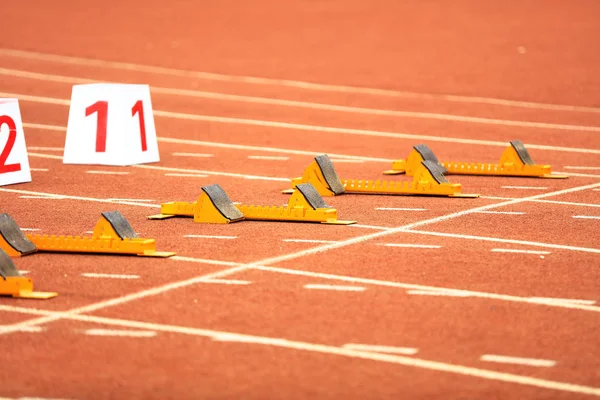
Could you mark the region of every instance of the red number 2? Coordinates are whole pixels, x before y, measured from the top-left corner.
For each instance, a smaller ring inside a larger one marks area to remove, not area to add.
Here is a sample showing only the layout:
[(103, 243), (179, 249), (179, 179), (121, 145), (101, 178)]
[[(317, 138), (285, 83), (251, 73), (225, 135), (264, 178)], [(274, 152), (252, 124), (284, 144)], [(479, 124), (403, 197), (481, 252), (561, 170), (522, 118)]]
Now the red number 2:
[[(94, 113), (98, 113), (97, 119), (96, 136), (96, 152), (106, 152), (106, 146), (107, 125), (108, 107), (108, 101), (98, 101), (85, 109), (86, 113), (86, 117)], [(143, 102), (139, 99), (132, 108), (132, 116), (138, 114), (140, 129), (141, 143), (142, 151), (147, 151), (147, 146), (145, 126), (143, 106)], [(0, 156), (0, 162), (2, 159)]]
[(16, 125), (13, 119), (5, 115), (0, 117), (0, 130), (4, 124), (8, 125), (9, 130), (8, 139), (4, 148), (0, 154), (0, 173), (16, 172), (21, 170), (21, 166), (20, 163), (10, 164), (6, 165), (6, 161), (14, 145), (16, 138), (17, 133), (16, 129)]

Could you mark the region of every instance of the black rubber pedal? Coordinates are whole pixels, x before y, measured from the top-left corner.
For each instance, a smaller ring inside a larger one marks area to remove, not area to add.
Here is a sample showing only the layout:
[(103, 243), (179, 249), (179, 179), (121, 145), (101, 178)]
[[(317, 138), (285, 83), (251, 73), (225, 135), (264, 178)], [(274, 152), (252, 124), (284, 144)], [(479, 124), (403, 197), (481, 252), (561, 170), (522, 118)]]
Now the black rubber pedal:
[(527, 165), (535, 165), (535, 162), (534, 162), (525, 146), (522, 142), (518, 140), (513, 140), (515, 141), (510, 141), (510, 143), (513, 147), (517, 153), (522, 162)]
[(203, 186), (202, 189), (208, 196), (211, 201), (215, 207), (223, 216), (229, 220), (234, 221), (241, 220), (245, 218), (243, 213), (236, 207), (226, 193), (218, 184), (213, 184), (215, 185)]
[(17, 223), (7, 214), (0, 214), (0, 233), (4, 239), (10, 246), (23, 255), (27, 255), (37, 251), (35, 244), (30, 241), (23, 233)]
[(424, 161), (432, 161), (439, 165), (441, 169), (443, 174), (445, 174), (449, 171), (444, 167), (442, 166), (437, 158), (430, 148), (425, 144), (420, 144), (413, 147), (420, 154)]
[(308, 183), (296, 185), (296, 189), (298, 189), (308, 203), (313, 209), (324, 208), (331, 208), (325, 201), (321, 195), (317, 191), (312, 184)]
[(7, 253), (0, 249), (0, 277), (6, 280), (9, 277), (17, 277), (21, 275), (16, 268), (11, 258)]
[(111, 212), (101, 212), (102, 216), (107, 220), (121, 239), (131, 239), (139, 237), (134, 230), (125, 217), (118, 211)]
[(440, 184), (445, 183), (449, 183), (449, 182), (443, 174), (443, 171), (440, 165), (430, 160), (427, 160), (422, 162), (422, 163), (427, 169), (435, 180)]
[(325, 154), (315, 157), (315, 161), (316, 161), (322, 173), (329, 188), (335, 195), (339, 195), (344, 193), (345, 189), (328, 155)]

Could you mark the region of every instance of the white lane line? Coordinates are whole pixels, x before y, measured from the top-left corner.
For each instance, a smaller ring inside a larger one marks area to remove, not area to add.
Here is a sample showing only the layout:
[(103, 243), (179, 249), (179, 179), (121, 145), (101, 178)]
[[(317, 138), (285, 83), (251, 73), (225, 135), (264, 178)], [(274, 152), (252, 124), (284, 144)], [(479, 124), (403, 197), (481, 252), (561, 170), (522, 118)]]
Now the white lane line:
[(46, 168), (30, 168), (30, 171), (35, 172), (47, 172), (50, 170)]
[(552, 367), (556, 365), (556, 361), (550, 360), (529, 358), (515, 357), (498, 355), (490, 354), (485, 354), (480, 357), (481, 362), (482, 361), (494, 362), (499, 363), (514, 364), (531, 366), (542, 367)]
[(379, 230), (384, 231), (392, 228), (385, 227), (381, 226), (368, 225), (360, 224), (351, 224), (353, 225), (348, 225), (348, 227), (361, 228), (366, 229)]
[(81, 65), (102, 68), (141, 72), (164, 75), (199, 79), (211, 81), (219, 81), (257, 85), (293, 87), (298, 89), (342, 93), (351, 93), (368, 95), (426, 100), (434, 100), (464, 103), (489, 104), (510, 107), (517, 107), (561, 111), (600, 113), (600, 107), (554, 104), (476, 96), (472, 96), (432, 93), (414, 92), (355, 86), (328, 84), (296, 80), (221, 74), (209, 72), (194, 71), (154, 66), (121, 62), (102, 60), (10, 49), (0, 49), (0, 54), (11, 57), (74, 65)]
[(130, 172), (122, 171), (113, 171), (93, 170), (89, 170), (85, 173), (92, 174), (111, 175), (128, 175), (129, 173)]
[(413, 355), (418, 353), (418, 349), (414, 348), (406, 347), (399, 347), (391, 346), (375, 345), (361, 344), (349, 343), (344, 345), (341, 347), (348, 349), (362, 351), (366, 351), (379, 353), (394, 354)]
[[(160, 205), (152, 204), (139, 203), (135, 202), (119, 201), (111, 201), (104, 199), (95, 198), (78, 196), (62, 195), (55, 194), (43, 192), (39, 192), (29, 191), (0, 187), (0, 191), (36, 196), (36, 198), (53, 199), (57, 198), (62, 199), (66, 199), (82, 201), (86, 201), (103, 203), (118, 204), (123, 204), (143, 207), (156, 208), (160, 208)], [(31, 156), (31, 152), (29, 155)]]
[(19, 272), (21, 275), (25, 275), (29, 274), (30, 271), (24, 270), (19, 270)]
[(184, 237), (189, 238), (196, 238), (215, 239), (237, 239), (237, 236), (225, 236), (207, 235), (203, 235), (191, 234), (187, 234), (189, 235), (184, 235)]
[(566, 166), (563, 168), (567, 169), (576, 170), (600, 170), (600, 167), (584, 166)]
[(41, 151), (64, 151), (64, 148), (60, 147), (46, 147), (34, 146), (30, 146), (26, 148), (28, 149), (26, 150)]
[(38, 228), (19, 228), (23, 231), (40, 231), (40, 229)]
[(572, 216), (572, 218), (577, 219), (600, 219), (600, 216), (594, 216), (578, 215), (574, 215), (576, 216)]
[(338, 285), (318, 284), (307, 284), (303, 286), (306, 289), (324, 290), (343, 291), (365, 291), (366, 289), (367, 288), (356, 286), (344, 286)]
[(155, 331), (151, 331), (129, 330), (120, 330), (98, 329), (88, 329), (83, 332), (85, 335), (96, 336), (105, 336), (128, 337), (147, 338), (151, 337), (155, 337), (158, 333)]
[(511, 189), (530, 190), (544, 190), (548, 189), (548, 187), (534, 186), (501, 186), (501, 188), (506, 189)]
[(490, 370), (449, 363), (399, 355), (357, 350), (317, 343), (302, 342), (280, 338), (242, 334), (238, 333), (145, 322), (76, 314), (67, 312), (58, 312), (33, 309), (22, 307), (0, 305), (0, 310), (40, 316), (32, 321), (68, 319), (84, 322), (115, 326), (132, 329), (139, 329), (182, 334), (192, 336), (203, 337), (217, 341), (229, 341), (262, 345), (285, 349), (306, 351), (316, 353), (341, 356), (351, 358), (382, 362), (416, 368), (490, 380), (566, 392), (592, 395), (600, 397), (600, 388), (576, 384)]
[(459, 297), (471, 297), (470, 292), (466, 291), (454, 290), (408, 290), (405, 292), (409, 295), (413, 295), (436, 296)]
[(569, 172), (553, 171), (553, 173), (558, 174), (562, 174), (567, 175), (571, 177), (583, 177), (600, 178), (600, 174), (596, 174), (582, 173)]
[(209, 176), (207, 175), (198, 174), (180, 173), (165, 173), (164, 176), (173, 177), (180, 177), (199, 178), (206, 178)]
[(592, 305), (597, 304), (595, 300), (570, 299), (553, 298), (539, 297), (530, 297), (529, 299), (533, 302), (538, 302), (542, 304), (553, 303), (568, 303), (573, 304)]
[[(255, 126), (283, 129), (351, 135), (377, 137), (383, 137), (399, 139), (412, 139), (422, 141), (468, 144), (499, 147), (506, 148), (507, 142), (438, 136), (370, 130), (322, 126), (274, 121), (204, 115), (183, 113), (154, 110), (154, 116), (184, 120)], [(14, 93), (0, 92), (0, 97), (17, 98), (21, 101), (27, 101), (50, 104), (69, 106), (71, 100)], [(558, 146), (541, 145), (528, 143), (527, 148), (532, 149), (590, 154), (600, 154), (600, 149), (579, 148)]]
[(179, 152), (175, 152), (171, 154), (174, 156), (185, 157), (190, 157), (207, 158), (214, 157), (214, 155), (213, 154), (199, 153), (189, 153)]
[[(587, 207), (600, 207), (600, 204), (581, 203), (573, 202), (560, 201), (548, 200), (542, 200), (538, 199), (536, 200), (528, 200), (528, 202), (543, 203), (553, 204), (566, 205), (578, 206)], [(485, 199), (508, 200), (513, 200), (514, 198), (505, 197), (489, 196), (481, 196), (479, 197)], [(592, 190), (597, 190), (596, 188)]]
[(124, 202), (122, 201), (130, 202), (134, 202), (149, 203), (154, 201), (155, 200), (147, 199), (135, 199), (117, 198), (110, 198), (106, 200), (108, 200), (112, 202)]
[(234, 285), (248, 285), (252, 283), (253, 282), (245, 280), (225, 279), (208, 279), (201, 282), (206, 283), (213, 283), (217, 284)]
[(251, 155), (247, 156), (248, 159), (257, 160), (265, 160), (280, 161), (284, 161), (289, 160), (289, 157), (283, 156), (264, 156)]
[(492, 251), (490, 252), (512, 253), (533, 254), (542, 255), (546, 255), (551, 254), (551, 252), (545, 251), (530, 250), (518, 249), (495, 248), (494, 248), (490, 250)]
[(138, 275), (114, 274), (92, 273), (82, 273), (81, 276), (91, 278), (99, 278), (120, 279), (138, 279), (141, 277)]
[(282, 239), (283, 242), (302, 243), (337, 243), (337, 241), (327, 240), (306, 239), (305, 239)]
[(488, 214), (497, 214), (516, 215), (523, 215), (526, 213), (524, 212), (517, 212), (503, 211), (499, 211), (486, 210), (482, 211), (478, 211), (475, 213)]
[(375, 210), (382, 211), (427, 211), (427, 209), (423, 208), (404, 208), (384, 207), (377, 207), (379, 208), (375, 208)]
[(62, 196), (58, 196), (34, 195), (21, 195), (23, 196), (19, 196), (19, 198), (24, 199), (35, 199), (54, 200), (61, 200), (66, 198)]
[(443, 246), (437, 245), (413, 244), (409, 243), (408, 243), (385, 243), (381, 244), (376, 245), (390, 247), (412, 248), (434, 249), (438, 249), (442, 247)]
[(517, 240), (469, 235), (457, 234), (441, 232), (426, 231), (412, 230), (408, 229), (402, 232), (424, 235), (443, 237), (447, 237), (463, 239), (485, 241), (515, 244), (549, 248), (594, 253), (600, 254), (600, 249), (565, 245), (544, 243), (538, 242)]

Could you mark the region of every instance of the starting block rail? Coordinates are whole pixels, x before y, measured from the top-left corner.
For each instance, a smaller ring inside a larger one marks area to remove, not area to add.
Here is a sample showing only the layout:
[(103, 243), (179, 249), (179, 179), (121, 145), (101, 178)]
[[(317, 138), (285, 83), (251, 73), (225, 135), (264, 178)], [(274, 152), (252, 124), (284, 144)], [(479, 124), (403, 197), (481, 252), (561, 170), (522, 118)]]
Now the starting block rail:
[(568, 175), (557, 174), (553, 174), (550, 165), (546, 165), (536, 164), (531, 157), (522, 142), (515, 140), (510, 143), (501, 156), (499, 163), (484, 163), (462, 162), (448, 161), (450, 162), (438, 161), (434, 154), (427, 146), (423, 144), (415, 146), (409, 155), (405, 160), (397, 160), (392, 163), (392, 169), (384, 172), (385, 175), (405, 174), (412, 177), (422, 161), (429, 160), (439, 164), (442, 168), (446, 169), (446, 174), (496, 176), (527, 177), (548, 178), (561, 179), (568, 178)]

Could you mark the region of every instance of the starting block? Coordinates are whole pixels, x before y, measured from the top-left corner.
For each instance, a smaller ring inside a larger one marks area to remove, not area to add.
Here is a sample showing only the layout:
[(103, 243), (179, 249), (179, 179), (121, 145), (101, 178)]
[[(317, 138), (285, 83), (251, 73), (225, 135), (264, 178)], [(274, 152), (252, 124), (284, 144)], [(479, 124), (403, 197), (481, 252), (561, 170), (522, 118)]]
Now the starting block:
[[(355, 194), (406, 195), (418, 195), (475, 198), (479, 194), (462, 194), (462, 185), (450, 183), (444, 176), (443, 171), (439, 165), (429, 160), (422, 161), (416, 170), (412, 182), (373, 181), (346, 179), (341, 180), (338, 176), (328, 155), (320, 155), (305, 170), (302, 177), (293, 179), (291, 186), (295, 188), (304, 183), (311, 183), (321, 196), (334, 196), (346, 193)], [(287, 194), (293, 193), (293, 189), (282, 191)]]
[(36, 252), (37, 250), (36, 246), (25, 236), (15, 221), (7, 214), (0, 214), (0, 249), (12, 257), (18, 257), (28, 255)]
[(553, 178), (557, 179), (568, 178), (569, 175), (553, 174), (550, 165), (543, 165), (535, 164), (525, 146), (521, 141), (516, 140), (510, 142), (510, 144), (503, 153), (498, 164), (486, 163), (450, 162), (439, 162), (427, 145), (423, 144), (414, 146), (413, 150), (405, 160), (398, 160), (393, 162), (392, 169), (384, 172), (387, 175), (401, 174), (406, 173), (407, 176), (413, 176), (422, 161), (429, 160), (439, 165), (445, 170), (445, 174), (477, 175), (494, 176), (534, 177), (543, 178)]
[(323, 199), (311, 184), (299, 184), (286, 206), (269, 206), (235, 205), (219, 185), (202, 186), (203, 193), (198, 197), (197, 202), (171, 202), (161, 204), (161, 214), (149, 216), (148, 219), (164, 219), (181, 216), (194, 218), (194, 222), (201, 223), (230, 223), (245, 220), (283, 221), (298, 222), (314, 222), (326, 224), (335, 224), (346, 225), (355, 223), (357, 221), (343, 221), (337, 219), (337, 210), (327, 205)]
[[(87, 253), (122, 254), (155, 257), (169, 257), (176, 254), (172, 252), (157, 252), (155, 240), (139, 238), (129, 223), (120, 212), (103, 212), (100, 220), (96, 225), (92, 235), (87, 237), (79, 236), (23, 234), (16, 224), (12, 221), (19, 233), (40, 252), (64, 252)], [(18, 251), (23, 250), (24, 246), (13, 247), (12, 245), (7, 247), (20, 255), (31, 254)], [(4, 244), (0, 242), (1, 248), (6, 248)], [(13, 237), (18, 236), (14, 233)]]
[(0, 296), (11, 296), (16, 298), (39, 299), (49, 299), (57, 296), (57, 293), (51, 292), (35, 292), (33, 288), (33, 282), (31, 278), (23, 277), (18, 271), (9, 255), (0, 248)]

